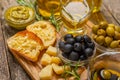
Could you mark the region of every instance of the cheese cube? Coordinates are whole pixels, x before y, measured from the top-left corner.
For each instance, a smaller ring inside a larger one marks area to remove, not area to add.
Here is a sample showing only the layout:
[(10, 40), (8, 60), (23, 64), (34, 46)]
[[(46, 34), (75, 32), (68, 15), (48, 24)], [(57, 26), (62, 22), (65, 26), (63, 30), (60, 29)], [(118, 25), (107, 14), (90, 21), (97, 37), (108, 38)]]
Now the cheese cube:
[(53, 72), (52, 65), (47, 65), (47, 66), (43, 68), (39, 74), (40, 78), (40, 80), (52, 80)]
[(57, 56), (57, 51), (56, 47), (49, 46), (46, 52), (48, 54), (52, 56)]
[(53, 63), (52, 66), (55, 73), (59, 75), (63, 73), (64, 73), (64, 69), (63, 66), (58, 66), (58, 65)]
[(51, 56), (45, 53), (45, 55), (44, 53), (41, 59), (41, 65), (45, 66), (49, 64), (51, 64), (52, 58), (51, 60)]
[(59, 75), (64, 73), (64, 71), (70, 71), (71, 70), (70, 66), (60, 66), (56, 64), (53, 63), (52, 65), (53, 69), (54, 72)]
[(62, 63), (61, 59), (58, 57), (51, 56), (53, 57), (51, 57), (52, 59), (52, 63), (58, 64)]

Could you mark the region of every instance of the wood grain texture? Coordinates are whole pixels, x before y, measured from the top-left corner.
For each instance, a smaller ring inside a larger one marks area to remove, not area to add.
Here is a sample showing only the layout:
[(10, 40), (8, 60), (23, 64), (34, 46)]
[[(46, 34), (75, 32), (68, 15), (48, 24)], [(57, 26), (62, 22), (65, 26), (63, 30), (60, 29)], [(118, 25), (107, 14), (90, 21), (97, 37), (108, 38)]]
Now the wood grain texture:
[[(15, 54), (14, 57), (7, 48), (7, 45), (3, 42), (8, 38), (17, 32), (17, 31), (12, 28), (9, 27), (4, 20), (4, 19), (3, 15), (5, 10), (11, 6), (17, 5), (16, 2), (16, 0), (0, 0), (0, 80), (29, 80), (31, 79), (26, 73), (22, 66), (19, 63), (20, 61), (17, 61), (17, 55), (16, 58), (14, 58)], [(109, 23), (113, 23), (117, 25), (120, 25), (120, 0), (103, 0), (103, 4), (104, 3), (102, 7), (102, 11), (101, 12)], [(32, 63), (27, 61), (24, 63), (30, 63), (28, 64), (34, 66), (29, 68), (32, 70), (31, 73), (34, 74), (32, 71), (35, 70), (35, 72), (38, 72), (40, 68), (41, 65), (37, 64), (32, 65), (34, 64)], [(38, 71), (33, 67), (37, 65), (39, 67), (35, 67), (38, 68)], [(89, 25), (94, 25), (90, 22), (86, 23)], [(30, 76), (32, 75), (28, 72), (28, 73)], [(22, 63), (21, 64), (25, 62), (23, 62), (21, 61)], [(38, 79), (38, 76), (34, 76), (37, 77)], [(32, 79), (34, 79), (33, 76)], [(6, 52), (5, 50), (6, 47)]]
[(112, 0), (103, 0), (103, 4), (104, 3), (102, 7), (103, 11), (102, 12), (109, 23), (113, 23), (117, 25), (120, 25), (120, 7), (119, 3), (120, 5), (120, 0), (114, 0), (116, 1)]
[(7, 58), (4, 45), (5, 45), (4, 42), (2, 30), (1, 26), (2, 28), (2, 8), (1, 3), (2, 3), (0, 0), (0, 80), (10, 80), (9, 68), (7, 60)]
[(33, 63), (25, 59), (24, 58), (17, 55), (16, 54), (14, 51), (11, 51), (14, 56), (22, 66), (29, 75), (30, 76), (32, 80), (40, 80), (39, 75), (39, 73), (42, 67), (41, 66), (39, 62), (35, 63)]
[(120, 0), (114, 0), (116, 1), (112, 0), (104, 0), (104, 4), (106, 8), (111, 15), (119, 26), (120, 24), (120, 6), (119, 3), (120, 5)]
[[(6, 65), (6, 66), (9, 65), (9, 70), (8, 70), (5, 72), (9, 71), (9, 75), (8, 76), (10, 76), (11, 79), (7, 79), (10, 80), (30, 80), (29, 76), (28, 76), (24, 70), (19, 63), (13, 56), (9, 51), (7, 48), (7, 46), (5, 43), (4, 48), (6, 48), (6, 56), (8, 61)], [(16, 33), (17, 31), (9, 27), (4, 20), (4, 16), (3, 16), (6, 9), (10, 7), (10, 6), (14, 6), (17, 5), (15, 0), (2, 0), (2, 30), (0, 32), (2, 31), (3, 33), (4, 39), (6, 42), (6, 39)], [(6, 78), (3, 78), (3, 80), (7, 80)], [(2, 44), (4, 41), (1, 41)], [(6, 76), (7, 77), (7, 73)], [(5, 61), (5, 58), (4, 59)]]

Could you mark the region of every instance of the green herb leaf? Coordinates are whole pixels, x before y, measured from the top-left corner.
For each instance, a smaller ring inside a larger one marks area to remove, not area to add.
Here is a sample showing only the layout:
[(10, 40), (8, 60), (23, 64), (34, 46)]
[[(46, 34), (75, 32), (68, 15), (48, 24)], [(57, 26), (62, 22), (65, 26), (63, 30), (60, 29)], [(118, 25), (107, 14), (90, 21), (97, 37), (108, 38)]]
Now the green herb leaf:
[(73, 65), (72, 67), (70, 63), (66, 64), (63, 65), (65, 66), (71, 66), (71, 67), (73, 69), (71, 71), (67, 71), (64, 69), (65, 72), (62, 74), (62, 78), (63, 77), (66, 79), (69, 75), (70, 77), (70, 75), (75, 77), (75, 80), (80, 80), (80, 76), (77, 72), (78, 68), (79, 68), (79, 64), (76, 64), (74, 67)]
[(60, 31), (60, 27), (59, 22), (58, 23), (54, 15), (53, 10), (49, 19), (55, 27), (58, 32)]

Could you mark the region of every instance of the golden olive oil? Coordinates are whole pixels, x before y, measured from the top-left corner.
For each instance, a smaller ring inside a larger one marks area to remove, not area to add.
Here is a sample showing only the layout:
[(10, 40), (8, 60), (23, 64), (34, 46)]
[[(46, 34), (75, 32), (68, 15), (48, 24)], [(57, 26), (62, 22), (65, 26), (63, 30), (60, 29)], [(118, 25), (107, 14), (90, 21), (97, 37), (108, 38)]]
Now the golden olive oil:
[(102, 0), (93, 0), (94, 6), (93, 12), (96, 12), (100, 11), (100, 8), (102, 4)]
[(87, 20), (88, 22), (88, 19), (91, 13), (90, 12), (90, 8), (87, 2), (88, 1), (83, 0), (85, 1), (81, 0), (71, 0), (65, 4), (65, 2), (63, 6), (62, 4), (61, 13), (61, 19), (63, 22), (65, 27), (68, 31), (83, 30), (84, 27), (83, 26), (86, 22)]
[(60, 10), (59, 12), (60, 8), (60, 0), (37, 0), (38, 8), (39, 13), (44, 17), (50, 17), (52, 12), (53, 12), (55, 16), (56, 16), (60, 15)]

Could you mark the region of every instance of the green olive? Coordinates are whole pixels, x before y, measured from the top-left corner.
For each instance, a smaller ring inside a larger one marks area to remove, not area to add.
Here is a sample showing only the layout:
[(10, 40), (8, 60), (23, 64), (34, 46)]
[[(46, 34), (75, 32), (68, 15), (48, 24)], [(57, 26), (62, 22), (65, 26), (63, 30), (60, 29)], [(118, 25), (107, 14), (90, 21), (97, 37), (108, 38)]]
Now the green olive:
[(103, 45), (105, 40), (105, 37), (103, 36), (99, 36), (96, 38), (96, 42), (101, 45)]
[(113, 41), (112, 41), (110, 45), (110, 48), (117, 48), (119, 44), (119, 41), (115, 41), (117, 40)]
[(102, 78), (106, 80), (109, 80), (110, 79), (112, 75), (110, 74), (112, 73), (107, 70), (101, 70), (101, 72), (100, 73)]
[(106, 21), (102, 21), (101, 23), (100, 21), (100, 28), (105, 30), (107, 28), (108, 24)]
[(108, 47), (113, 40), (113, 38), (108, 36), (106, 37), (105, 38), (105, 42)]
[(109, 27), (115, 28), (115, 25), (113, 24), (108, 24), (108, 28)]
[(115, 26), (115, 30), (119, 32), (120, 34), (120, 26)]
[(120, 40), (120, 33), (116, 31), (115, 32), (115, 36), (113, 37), (117, 40)]
[(109, 27), (109, 25), (106, 29), (106, 32), (108, 36), (113, 37), (115, 34), (115, 29), (113, 27)]
[(97, 34), (98, 28), (99, 30), (99, 25), (94, 25), (92, 28), (92, 32), (95, 34)]
[(93, 80), (98, 80), (97, 77), (98, 79), (98, 75), (96, 71), (93, 76)]
[(101, 29), (100, 28), (97, 32), (97, 35), (100, 36), (101, 35), (106, 36), (106, 34), (105, 30)]

